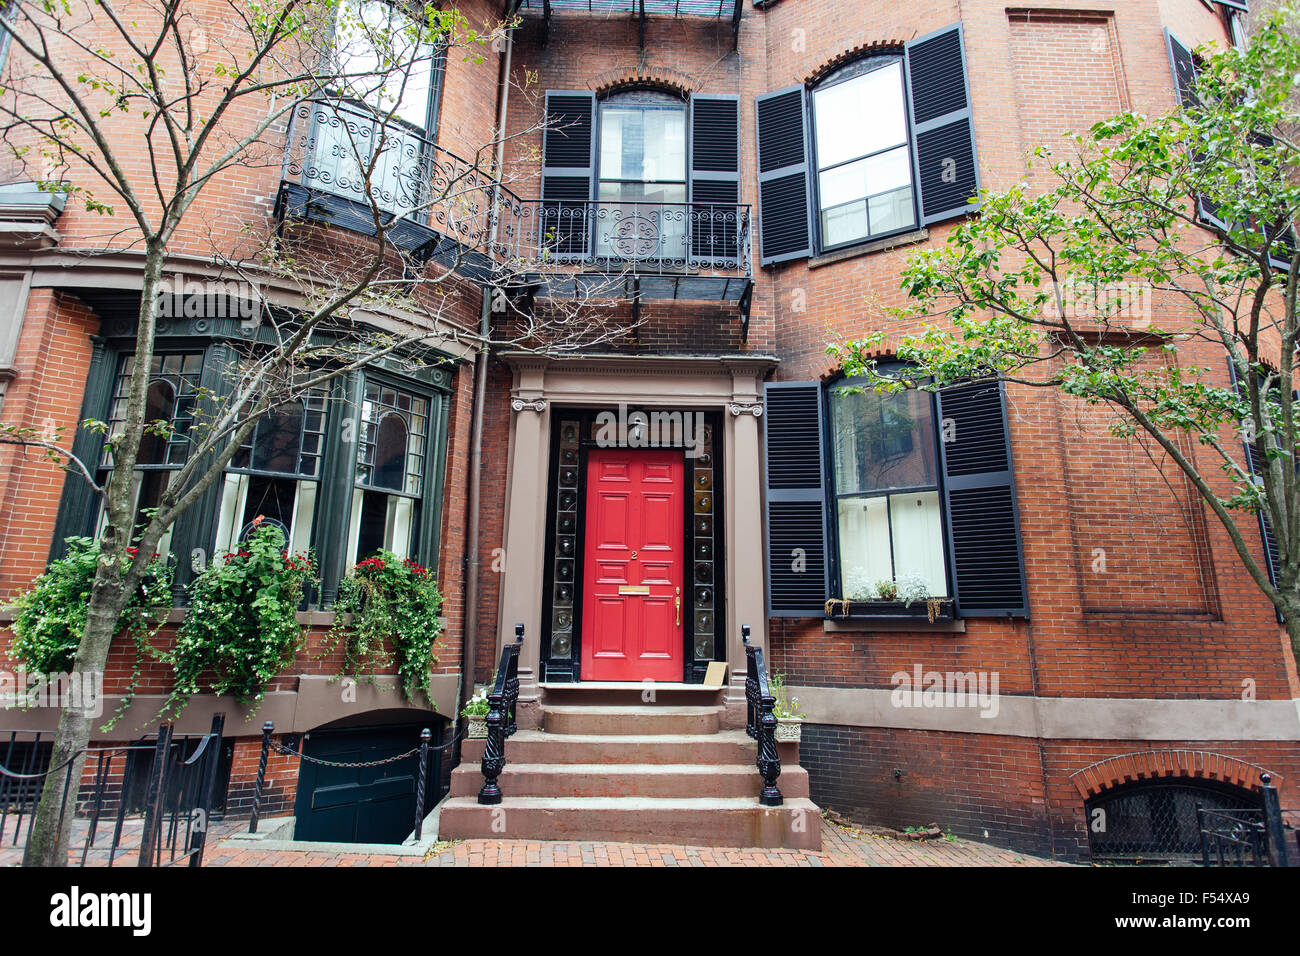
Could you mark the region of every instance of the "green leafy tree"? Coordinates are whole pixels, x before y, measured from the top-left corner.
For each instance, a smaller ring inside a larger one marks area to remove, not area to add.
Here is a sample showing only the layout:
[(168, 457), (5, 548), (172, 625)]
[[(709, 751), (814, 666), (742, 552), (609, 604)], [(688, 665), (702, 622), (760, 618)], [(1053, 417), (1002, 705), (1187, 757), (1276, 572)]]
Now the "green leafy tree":
[[(1200, 50), (1199, 78), (1183, 107), (1161, 117), (1124, 113), (1071, 136), (1060, 152), (1039, 147), (1034, 162), (1042, 178), (982, 197), (979, 212), (954, 228), (944, 246), (912, 256), (902, 275), (911, 303), (898, 315), (923, 323), (921, 332), (904, 337), (895, 351), (916, 373), (883, 375), (872, 358), (887, 336), (884, 332), (829, 348), (850, 374), (869, 376), (878, 390), (940, 389), (958, 382), (994, 378), (1060, 392), (1113, 411), (1111, 431), (1122, 438), (1156, 444), (1183, 472), (1226, 531), (1243, 566), (1284, 619), (1295, 652), (1300, 657), (1300, 474), (1297, 470), (1297, 273), (1295, 223), (1300, 211), (1300, 153), (1295, 91), (1300, 71), (1300, 32), (1294, 7), (1259, 22), (1247, 49)], [(1258, 515), (1265, 517), (1276, 541), (1278, 559), (1274, 581), (1259, 546)]]

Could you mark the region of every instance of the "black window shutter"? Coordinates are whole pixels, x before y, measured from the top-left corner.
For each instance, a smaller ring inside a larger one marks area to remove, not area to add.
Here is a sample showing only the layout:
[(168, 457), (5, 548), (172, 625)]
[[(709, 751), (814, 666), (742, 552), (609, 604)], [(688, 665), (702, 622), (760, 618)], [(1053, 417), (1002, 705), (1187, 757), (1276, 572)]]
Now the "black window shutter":
[(962, 28), (957, 24), (906, 43), (906, 72), (910, 98), (910, 120), (921, 221), (924, 225), (968, 214), (975, 208), (968, 201), (977, 196), (979, 184)]
[(690, 99), (689, 217), (691, 238), (690, 255), (692, 260), (710, 263), (723, 261), (736, 262), (738, 254), (739, 152), (739, 96), (693, 94)]
[[(1258, 513), (1258, 520), (1270, 582), (1277, 586), (1277, 572), (1280, 566), (1280, 553), (1271, 527), (1271, 523), (1265, 511), (1261, 509)], [(1250, 474), (1260, 479), (1261, 484), (1265, 464), (1255, 445), (1242, 439)], [(1238, 394), (1244, 401), (1248, 397), (1238, 376), (1234, 363), (1229, 358), (1228, 363), (1231, 383)]]
[(543, 243), (558, 259), (582, 258), (588, 255), (593, 193), (593, 175), (595, 163), (595, 95), (585, 91), (548, 91), (546, 95), (546, 112), (547, 126), (544, 132), (541, 192), (542, 203), (539, 227)]
[[(1194, 57), (1190, 49), (1179, 41), (1167, 28), (1165, 34), (1167, 47), (1176, 94), (1179, 102), (1184, 109), (1198, 106), (1200, 101), (1195, 89), (1197, 71)], [(1197, 196), (1196, 200), (1198, 217), (1205, 222), (1226, 232), (1230, 226), (1218, 215), (1218, 205), (1205, 197)]]
[(1003, 390), (1000, 382), (975, 382), (946, 389), (938, 394), (947, 530), (957, 610), (962, 617), (1011, 615), (1028, 618), (1028, 601)]
[(812, 223), (809, 196), (809, 158), (806, 93), (802, 85), (755, 97), (759, 175), (760, 241), (760, 265), (766, 265), (810, 256), (812, 252)]
[(822, 617), (827, 597), (826, 496), (822, 426), (823, 392), (819, 382), (768, 383), (765, 388), (765, 456), (768, 610), (769, 617)]

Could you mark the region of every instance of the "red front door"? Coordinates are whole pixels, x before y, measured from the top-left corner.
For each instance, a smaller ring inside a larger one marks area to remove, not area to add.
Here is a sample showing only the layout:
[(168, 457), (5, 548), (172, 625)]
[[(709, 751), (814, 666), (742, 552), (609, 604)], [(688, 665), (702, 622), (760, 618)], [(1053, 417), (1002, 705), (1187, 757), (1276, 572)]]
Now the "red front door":
[(681, 681), (683, 676), (683, 633), (681, 611), (683, 560), (684, 459), (681, 451), (592, 449), (588, 457), (582, 624), (581, 677), (586, 680), (613, 681)]

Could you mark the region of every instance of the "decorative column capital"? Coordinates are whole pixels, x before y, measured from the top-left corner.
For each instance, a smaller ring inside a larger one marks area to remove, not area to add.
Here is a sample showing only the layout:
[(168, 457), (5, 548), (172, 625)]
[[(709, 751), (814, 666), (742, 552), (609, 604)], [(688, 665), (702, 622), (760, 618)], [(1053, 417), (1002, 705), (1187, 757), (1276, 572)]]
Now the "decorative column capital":
[(728, 405), (730, 413), (733, 417), (737, 417), (748, 412), (757, 418), (763, 415), (763, 402), (733, 402)]
[(527, 400), (517, 397), (512, 397), (511, 402), (511, 407), (513, 411), (517, 413), (526, 410), (531, 410), (540, 413), (544, 411), (547, 407), (547, 402), (543, 399)]

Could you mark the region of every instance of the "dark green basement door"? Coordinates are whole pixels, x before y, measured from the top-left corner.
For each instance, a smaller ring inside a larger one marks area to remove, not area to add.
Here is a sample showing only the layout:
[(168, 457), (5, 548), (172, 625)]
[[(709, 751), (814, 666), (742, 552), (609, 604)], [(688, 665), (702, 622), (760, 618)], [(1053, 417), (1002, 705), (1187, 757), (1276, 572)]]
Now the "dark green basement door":
[[(402, 760), (371, 767), (333, 767), (302, 760), (295, 806), (295, 839), (322, 842), (375, 843), (401, 843), (413, 830), (419, 762), (418, 754)], [(421, 727), (426, 724), (311, 732), (304, 742), (305, 755), (332, 762), (363, 763), (396, 756), (418, 746)], [(431, 749), (426, 785), (425, 815), (437, 801), (441, 752)], [(439, 727), (432, 726), (436, 743)]]

